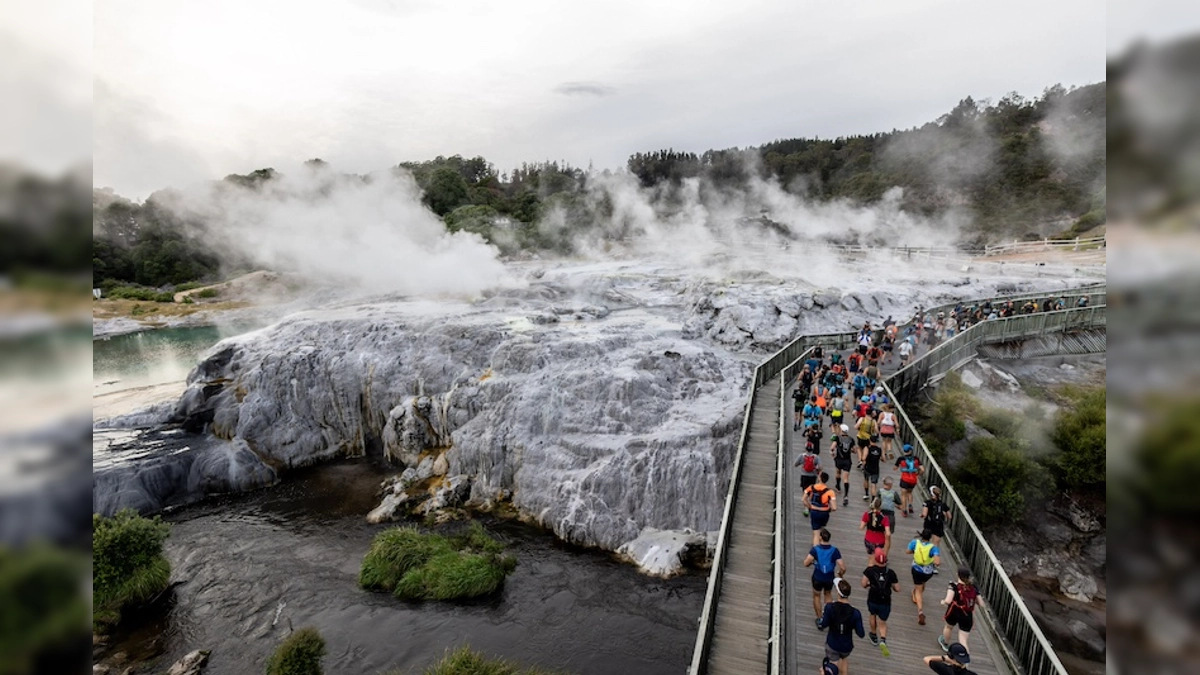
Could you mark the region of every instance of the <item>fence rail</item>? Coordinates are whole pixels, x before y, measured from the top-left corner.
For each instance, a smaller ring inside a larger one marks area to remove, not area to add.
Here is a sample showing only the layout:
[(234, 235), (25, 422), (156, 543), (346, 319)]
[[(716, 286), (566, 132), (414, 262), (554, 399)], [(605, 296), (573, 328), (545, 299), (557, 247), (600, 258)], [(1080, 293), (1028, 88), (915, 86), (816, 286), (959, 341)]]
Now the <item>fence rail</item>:
[(1106, 248), (1106, 236), (1084, 238), (1078, 237), (1072, 239), (1052, 239), (1046, 238), (1040, 241), (1022, 242), (1014, 242), (985, 246), (984, 255), (995, 255), (1003, 253), (1033, 251), (1040, 251), (1050, 249), (1068, 249), (1077, 251), (1083, 248)]

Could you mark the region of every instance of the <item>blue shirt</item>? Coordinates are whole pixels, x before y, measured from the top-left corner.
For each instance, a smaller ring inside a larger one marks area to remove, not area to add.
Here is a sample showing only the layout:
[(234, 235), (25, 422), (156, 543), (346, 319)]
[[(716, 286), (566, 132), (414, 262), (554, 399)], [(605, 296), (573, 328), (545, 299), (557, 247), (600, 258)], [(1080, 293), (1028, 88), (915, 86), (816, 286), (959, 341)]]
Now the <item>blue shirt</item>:
[[(834, 546), (830, 544), (821, 544), (811, 548), (809, 553), (815, 560), (814, 564), (813, 581), (830, 582), (836, 578), (837, 561), (842, 559), (840, 551)], [(823, 565), (829, 568), (829, 572), (822, 572), (821, 568)]]

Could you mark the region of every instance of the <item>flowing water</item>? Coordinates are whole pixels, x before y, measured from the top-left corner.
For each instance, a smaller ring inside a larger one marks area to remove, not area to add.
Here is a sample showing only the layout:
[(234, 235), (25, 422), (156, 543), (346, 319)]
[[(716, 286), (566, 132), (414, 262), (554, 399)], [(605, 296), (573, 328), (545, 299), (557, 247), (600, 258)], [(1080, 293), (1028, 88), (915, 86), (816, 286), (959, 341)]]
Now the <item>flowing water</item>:
[(707, 577), (698, 571), (668, 581), (649, 578), (606, 554), (566, 547), (544, 531), (511, 521), (485, 519), (484, 527), (507, 544), (519, 563), (495, 598), (461, 604), (430, 602), (414, 604), (357, 588), (358, 567), (374, 535), (388, 526), (366, 524), (364, 516), (376, 503), (375, 490), (387, 470), (366, 460), (351, 460), (295, 471), (279, 486), (248, 494), (217, 499), (168, 515), (173, 529), (165, 547), (175, 586), (167, 599), (116, 639), (112, 647), (139, 661), (155, 660), (160, 670), (192, 649), (212, 649), (207, 675), (261, 673), (272, 650), (294, 627), (315, 626), (327, 640), (326, 673), (379, 673), (395, 668), (415, 674), (451, 648), (467, 644), (488, 654), (575, 673), (680, 673), (689, 664)]

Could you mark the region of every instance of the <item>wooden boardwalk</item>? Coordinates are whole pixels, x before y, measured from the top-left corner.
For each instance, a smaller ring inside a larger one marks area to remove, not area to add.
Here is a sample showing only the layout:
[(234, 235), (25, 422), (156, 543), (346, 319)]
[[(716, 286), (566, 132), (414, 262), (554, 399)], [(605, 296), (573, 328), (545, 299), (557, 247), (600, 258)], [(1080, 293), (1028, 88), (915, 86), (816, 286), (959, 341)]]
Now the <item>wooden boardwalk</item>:
[[(942, 653), (937, 640), (944, 625), (942, 601), (959, 563), (947, 546), (941, 546), (942, 571), (927, 583), (924, 598), (926, 625), (918, 625), (916, 605), (912, 603), (911, 555), (906, 552), (907, 546), (921, 528), (919, 495), (914, 494), (916, 514), (907, 518), (899, 517), (889, 553), (889, 565), (899, 577), (901, 592), (893, 594), (893, 609), (888, 622), (888, 645), (892, 654), (887, 657), (867, 639), (855, 638), (855, 648), (848, 662), (850, 672), (859, 675), (882, 673), (901, 675), (930, 672), (921, 661), (924, 656)], [(812, 532), (809, 518), (805, 517), (799, 481), (799, 469), (791, 466), (803, 448), (801, 436), (789, 425), (783, 430), (789, 455), (784, 464), (791, 508), (789, 513), (790, 535), (786, 541), (784, 610), (789, 650), (785, 673), (814, 673), (824, 657), (825, 633), (816, 628), (811, 599), (811, 569), (801, 566), (811, 546)], [(828, 528), (847, 565), (846, 580), (852, 585), (851, 604), (863, 613), (864, 629), (869, 632), (866, 590), (861, 587), (861, 575), (869, 563), (858, 524), (869, 503), (863, 499), (862, 472), (856, 469), (852, 473), (848, 507), (843, 505), (839, 494), (838, 509), (831, 516)], [(984, 623), (977, 618), (969, 643), (972, 660), (970, 668), (980, 675), (1011, 675), (1007, 663), (997, 656), (996, 636), (988, 635)], [(829, 487), (833, 488), (833, 462), (826, 449), (830, 434), (826, 428), (821, 457), (822, 468), (832, 474)], [(900, 476), (892, 463), (883, 461), (879, 480), (890, 475), (897, 490)], [(884, 369), (885, 377), (897, 369), (896, 361)], [(788, 384), (788, 401), (795, 384)], [(956, 628), (951, 639), (958, 638)]]
[(742, 675), (768, 672), (768, 642), (772, 599), (774, 502), (779, 435), (780, 378), (776, 376), (761, 388), (755, 401), (733, 514), (726, 562), (715, 607), (713, 637), (708, 655), (706, 672), (715, 675)]

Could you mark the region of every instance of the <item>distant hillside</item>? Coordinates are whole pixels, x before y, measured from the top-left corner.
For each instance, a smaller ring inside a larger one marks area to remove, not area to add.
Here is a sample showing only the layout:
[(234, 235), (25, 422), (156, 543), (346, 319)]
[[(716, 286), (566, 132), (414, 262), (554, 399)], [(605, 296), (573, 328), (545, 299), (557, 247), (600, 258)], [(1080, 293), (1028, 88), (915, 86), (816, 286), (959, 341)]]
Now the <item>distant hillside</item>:
[(910, 212), (933, 215), (955, 208), (963, 210), (974, 232), (989, 238), (1020, 237), (1028, 232), (1069, 226), (1082, 217), (1081, 229), (1104, 222), (1106, 159), (1106, 84), (1099, 83), (1077, 88), (1050, 87), (1039, 100), (1026, 99), (1013, 93), (992, 104), (965, 98), (952, 111), (918, 128), (827, 140), (799, 138), (774, 141), (755, 148), (712, 150), (699, 154), (663, 150), (633, 155), (627, 165), (644, 186), (696, 177), (717, 188), (733, 187), (754, 173), (763, 178), (776, 177), (788, 190), (817, 200), (846, 199), (863, 204), (875, 203), (892, 187), (904, 188), (903, 207)]
[[(369, 184), (383, 177), (402, 175), (450, 231), (466, 230), (481, 235), (509, 255), (536, 251), (573, 252), (581, 240), (609, 241), (637, 234), (638, 223), (621, 206), (619, 192), (641, 184), (657, 218), (685, 212), (688, 204), (740, 204), (745, 213), (732, 214), (739, 226), (751, 228), (774, 224), (754, 200), (728, 198), (749, 193), (754, 181), (775, 181), (790, 194), (815, 201), (843, 200), (868, 206), (901, 189), (900, 209), (929, 217), (954, 212), (975, 241), (1008, 239), (1088, 228), (1104, 222), (1106, 99), (1104, 82), (1068, 90), (1055, 85), (1034, 101), (1011, 94), (993, 104), (964, 99), (947, 114), (918, 128), (829, 140), (797, 138), (770, 142), (756, 148), (712, 150), (700, 154), (663, 150), (630, 156), (625, 179), (609, 171), (591, 172), (557, 162), (537, 162), (502, 173), (484, 158), (441, 157), (421, 162), (406, 162), (376, 175), (339, 174), (319, 158), (309, 161), (301, 172), (314, 200), (323, 199), (340, 186)], [(108, 287), (129, 282), (156, 287), (202, 280), (261, 267), (251, 251), (229, 251), (207, 235), (209, 223), (176, 205), (180, 192), (164, 188), (139, 205), (103, 189), (93, 193), (93, 283)], [(270, 194), (286, 177), (267, 167), (242, 175), (233, 174), (208, 185), (209, 200)]]

